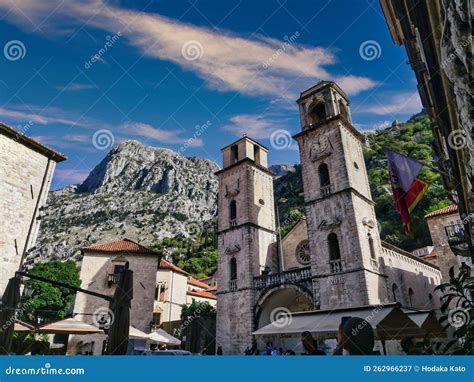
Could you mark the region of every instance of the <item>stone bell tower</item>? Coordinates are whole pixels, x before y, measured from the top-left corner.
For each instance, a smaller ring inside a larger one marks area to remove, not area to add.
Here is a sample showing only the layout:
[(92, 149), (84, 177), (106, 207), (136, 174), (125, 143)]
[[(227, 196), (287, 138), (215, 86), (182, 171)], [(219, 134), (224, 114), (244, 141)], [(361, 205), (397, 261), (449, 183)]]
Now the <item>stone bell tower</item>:
[(371, 196), (362, 148), (366, 138), (352, 125), (348, 99), (344, 92), (333, 82), (322, 81), (315, 86), (303, 92), (297, 102), (299, 106), (302, 131), (294, 137), (299, 145), (305, 199), (308, 234), (313, 280), (314, 303), (316, 308), (325, 309), (376, 304), (387, 299), (386, 277), (382, 274), (383, 264), (381, 246), (374, 206)]
[(224, 354), (242, 354), (247, 346), (252, 347), (255, 297), (254, 277), (259, 276), (266, 267), (276, 271), (276, 263), (274, 245), (276, 241), (273, 187), (273, 173), (267, 169), (267, 148), (246, 136), (223, 148), (223, 169), (217, 172), (219, 183), (218, 211), (218, 254), (217, 331), (217, 346), (222, 347)]

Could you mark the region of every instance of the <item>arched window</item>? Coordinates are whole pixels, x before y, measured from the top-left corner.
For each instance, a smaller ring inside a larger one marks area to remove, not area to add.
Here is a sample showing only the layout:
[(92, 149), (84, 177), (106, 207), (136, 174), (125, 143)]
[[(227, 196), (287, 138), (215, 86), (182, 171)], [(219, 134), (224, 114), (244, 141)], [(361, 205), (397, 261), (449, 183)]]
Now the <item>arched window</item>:
[(374, 241), (371, 234), (369, 232), (368, 237), (368, 239), (370, 251), (371, 258), (375, 260), (376, 258), (375, 248), (374, 245)]
[(392, 291), (394, 302), (400, 302), (399, 290), (397, 285), (395, 284), (393, 284), (392, 287)]
[(342, 99), (340, 100), (339, 101), (339, 107), (341, 116), (347, 120), (348, 121), (349, 121), (348, 114), (348, 110), (346, 105)]
[(415, 297), (414, 292), (410, 287), (408, 291), (409, 303), (410, 307), (414, 307), (414, 301)]
[(315, 125), (320, 123), (326, 119), (326, 115), (325, 106), (323, 102), (320, 102), (311, 108), (309, 112), (309, 121), (310, 125)]
[(230, 262), (230, 280), (237, 280), (237, 262), (235, 257), (233, 257)]
[(319, 174), (320, 186), (321, 188), (330, 185), (330, 181), (329, 170), (327, 164), (323, 163), (319, 166), (318, 170)]
[(332, 233), (328, 235), (328, 245), (329, 249), (330, 261), (336, 260), (340, 260), (340, 251), (337, 234), (333, 233)]
[(233, 220), (237, 218), (237, 205), (235, 200), (232, 200), (230, 203), (230, 219)]
[(231, 164), (233, 164), (237, 162), (238, 160), (238, 146), (236, 145), (232, 146), (231, 147)]

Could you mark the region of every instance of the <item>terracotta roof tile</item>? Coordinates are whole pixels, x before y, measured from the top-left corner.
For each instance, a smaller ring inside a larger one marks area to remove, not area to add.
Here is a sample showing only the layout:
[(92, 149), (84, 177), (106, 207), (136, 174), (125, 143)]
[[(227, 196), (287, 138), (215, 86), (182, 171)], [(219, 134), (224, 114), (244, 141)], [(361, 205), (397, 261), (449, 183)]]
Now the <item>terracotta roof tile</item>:
[(191, 275), (187, 272), (168, 261), (162, 258), (160, 262), (159, 269), (164, 269), (174, 271), (174, 272), (182, 274), (186, 276), (190, 276)]
[(188, 289), (187, 294), (198, 297), (210, 299), (216, 300), (216, 296), (213, 294), (206, 291), (194, 290), (189, 290)]
[(458, 206), (454, 204), (437, 210), (425, 215), (425, 219), (426, 218), (448, 214), (454, 213), (458, 211)]
[(96, 244), (89, 246), (81, 248), (83, 251), (90, 252), (96, 251), (101, 252), (119, 253), (142, 254), (159, 255), (156, 252), (139, 244), (127, 239), (116, 241)]
[(193, 285), (197, 287), (199, 287), (207, 290), (209, 287), (208, 285), (198, 280), (191, 277), (188, 280), (188, 284)]

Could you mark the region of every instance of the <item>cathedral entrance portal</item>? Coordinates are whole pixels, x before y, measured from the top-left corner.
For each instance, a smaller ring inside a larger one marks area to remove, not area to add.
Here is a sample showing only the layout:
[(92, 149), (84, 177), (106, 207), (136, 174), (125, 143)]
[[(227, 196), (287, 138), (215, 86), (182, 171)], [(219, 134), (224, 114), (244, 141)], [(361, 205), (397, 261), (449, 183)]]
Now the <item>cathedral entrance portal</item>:
[(288, 313), (307, 311), (314, 309), (312, 294), (304, 288), (296, 285), (282, 285), (280, 286), (264, 292), (259, 299), (255, 308), (255, 327), (258, 329), (271, 323), (277, 320), (281, 320), (283, 326)]

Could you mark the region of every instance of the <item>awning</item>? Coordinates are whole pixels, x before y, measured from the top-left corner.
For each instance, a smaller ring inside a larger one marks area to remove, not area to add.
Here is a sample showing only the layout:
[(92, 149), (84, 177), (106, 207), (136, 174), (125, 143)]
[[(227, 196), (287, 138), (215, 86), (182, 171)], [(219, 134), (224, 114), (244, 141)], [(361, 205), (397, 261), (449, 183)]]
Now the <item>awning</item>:
[(170, 345), (177, 346), (181, 345), (181, 340), (178, 339), (169, 334), (164, 330), (162, 329), (158, 329), (157, 331), (152, 333), (147, 337), (150, 342), (157, 343), (157, 344)]
[(39, 327), (35, 332), (37, 333), (60, 334), (104, 334), (103, 330), (74, 318), (68, 318), (62, 320), (56, 321)]
[(23, 321), (17, 319), (16, 321), (15, 319), (14, 330), (16, 332), (30, 332), (34, 330), (35, 328), (34, 326)]
[(407, 309), (402, 309), (403, 312), (407, 314), (410, 319), (414, 321), (424, 334), (428, 334), (441, 335), (445, 336), (447, 335), (446, 331), (441, 324), (433, 310), (425, 310), (419, 311)]
[(342, 317), (358, 317), (364, 319), (371, 325), (374, 330), (376, 338), (385, 340), (396, 339), (400, 339), (408, 335), (420, 335), (422, 330), (402, 311), (397, 303), (391, 303), (391, 304), (329, 310), (322, 310), (289, 314), (286, 316), (280, 315), (279, 319), (257, 330), (253, 334), (257, 336), (293, 335), (299, 335), (305, 331), (310, 331), (317, 339), (336, 338), (338, 329)]
[(130, 326), (129, 329), (129, 338), (132, 339), (139, 339), (148, 340), (148, 337), (149, 335), (137, 329), (132, 326)]

